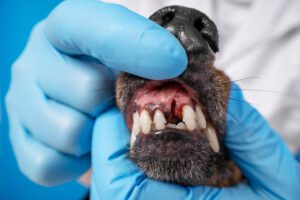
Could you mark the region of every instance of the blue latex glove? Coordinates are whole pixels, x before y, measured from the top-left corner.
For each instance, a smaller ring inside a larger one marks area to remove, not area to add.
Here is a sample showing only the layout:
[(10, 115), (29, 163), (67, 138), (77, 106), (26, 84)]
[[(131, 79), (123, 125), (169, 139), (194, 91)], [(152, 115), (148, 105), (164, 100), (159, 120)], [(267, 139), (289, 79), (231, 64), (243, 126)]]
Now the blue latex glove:
[(144, 199), (142, 200), (165, 199), (179, 200), (186, 199), (235, 199), (239, 200), (272, 199), (276, 199), (295, 200), (300, 198), (300, 169), (299, 165), (284, 143), (278, 135), (255, 109), (246, 103), (240, 103), (244, 101), (241, 91), (236, 85), (232, 85), (231, 90), (230, 98), (236, 101), (229, 101), (227, 121), (227, 135), (225, 142), (231, 156), (241, 169), (248, 180), (248, 184), (240, 184), (235, 187), (218, 189), (218, 188), (201, 186), (195, 187), (187, 187), (160, 182), (146, 178), (136, 165), (132, 161), (128, 159), (129, 143), (130, 135), (125, 125), (122, 114), (115, 108), (111, 109), (99, 116), (94, 127), (92, 147), (92, 164), (93, 168), (91, 196), (93, 200), (108, 199)]
[(94, 0), (73, 0), (65, 1), (60, 5), (43, 21), (37, 25), (32, 32), (27, 46), (12, 68), (12, 80), (6, 101), (10, 124), (10, 137), (18, 164), (22, 172), (35, 182), (46, 185), (53, 185), (76, 179), (90, 167), (91, 136), (95, 117), (103, 110), (112, 105), (114, 92), (115, 71), (121, 70), (148, 78), (157, 79), (171, 78), (178, 75), (185, 69), (187, 62), (187, 57), (183, 48), (174, 36), (155, 23), (118, 5), (104, 3)]

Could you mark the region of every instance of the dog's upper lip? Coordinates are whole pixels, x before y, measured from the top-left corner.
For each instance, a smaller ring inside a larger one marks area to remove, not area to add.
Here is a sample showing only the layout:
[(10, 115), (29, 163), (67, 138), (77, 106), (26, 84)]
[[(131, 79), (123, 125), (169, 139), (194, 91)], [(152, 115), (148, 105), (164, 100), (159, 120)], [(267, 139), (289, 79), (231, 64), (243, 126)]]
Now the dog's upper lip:
[(191, 90), (191, 89), (185, 82), (178, 78), (172, 78), (174, 79), (157, 80), (150, 80), (145, 83), (142, 87), (143, 88), (145, 89), (143, 90), (149, 91), (153, 90), (156, 87), (164, 85), (166, 83), (177, 83), (181, 85), (186, 91), (191, 92), (196, 94), (196, 92)]

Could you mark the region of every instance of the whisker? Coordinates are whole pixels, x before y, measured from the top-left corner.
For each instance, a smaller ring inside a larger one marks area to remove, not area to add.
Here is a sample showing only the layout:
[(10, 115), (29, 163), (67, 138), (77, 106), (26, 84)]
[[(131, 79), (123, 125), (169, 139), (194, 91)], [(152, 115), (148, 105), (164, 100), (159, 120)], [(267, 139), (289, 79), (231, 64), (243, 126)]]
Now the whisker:
[(266, 111), (268, 110), (264, 107), (262, 105), (251, 102), (247, 101), (249, 100), (246, 101), (242, 99), (228, 98), (229, 102), (231, 99), (233, 101), (240, 102), (244, 104), (249, 104), (254, 107), (260, 108)]
[(227, 84), (237, 82), (246, 80), (253, 79), (262, 78), (260, 77), (247, 77), (239, 79), (238, 79), (225, 82), (220, 81), (216, 81), (214, 82), (219, 82), (225, 84)]
[(237, 118), (231, 113), (227, 110), (226, 113), (231, 117), (240, 125), (241, 125), (244, 130), (248, 132), (249, 131), (247, 127)]
[(279, 95), (283, 95), (291, 97), (295, 97), (300, 98), (300, 96), (296, 94), (290, 94), (280, 91), (267, 90), (253, 89), (246, 88), (236, 89), (231, 89), (233, 88), (229, 89), (232, 91), (236, 91), (240, 90), (244, 91), (248, 92), (246, 91), (253, 92), (262, 92), (275, 94)]

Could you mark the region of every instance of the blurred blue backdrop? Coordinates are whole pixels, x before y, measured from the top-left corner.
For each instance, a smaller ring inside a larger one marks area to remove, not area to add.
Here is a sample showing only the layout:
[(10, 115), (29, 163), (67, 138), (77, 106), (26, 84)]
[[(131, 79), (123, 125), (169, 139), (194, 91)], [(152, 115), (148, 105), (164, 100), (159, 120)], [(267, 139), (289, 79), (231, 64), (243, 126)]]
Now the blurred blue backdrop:
[(49, 200), (52, 199), (83, 199), (88, 190), (76, 183), (77, 182), (70, 183), (56, 187), (50, 188), (39, 186), (31, 182), (26, 177), (22, 175), (17, 166), (16, 162), (8, 137), (8, 123), (4, 103), (4, 97), (9, 85), (10, 77), (10, 68), (12, 63), (19, 55), (22, 51), (25, 45), (32, 28), (38, 21), (46, 17), (51, 10), (61, 1), (58, 0), (0, 0), (0, 90), (1, 104), (0, 108), (1, 112), (0, 121), (0, 200), (31, 199), (29, 200), (37, 199)]

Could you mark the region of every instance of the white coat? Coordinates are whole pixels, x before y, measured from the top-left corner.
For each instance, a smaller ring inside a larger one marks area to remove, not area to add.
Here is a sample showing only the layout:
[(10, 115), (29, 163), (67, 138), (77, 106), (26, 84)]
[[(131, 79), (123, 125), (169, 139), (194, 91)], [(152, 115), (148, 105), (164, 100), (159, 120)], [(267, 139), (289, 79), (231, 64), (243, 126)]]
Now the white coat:
[(161, 8), (168, 5), (181, 5), (195, 8), (207, 14), (216, 24), (218, 28), (220, 37), (220, 48), (215, 65), (219, 68), (224, 70), (228, 75), (240, 85), (248, 102), (258, 109), (270, 123), (280, 134), (287, 143), (292, 151), (294, 151), (300, 148), (300, 0), (129, 0), (125, 1), (117, 0), (107, 0), (107, 2), (112, 2), (120, 4), (148, 18), (152, 13)]

